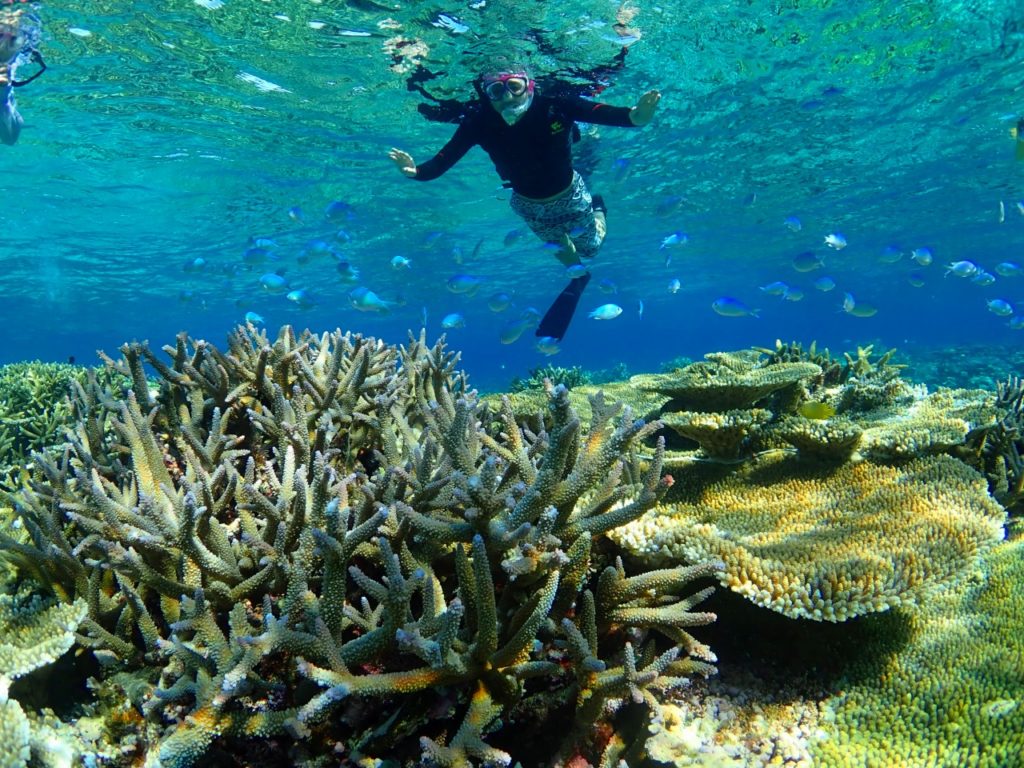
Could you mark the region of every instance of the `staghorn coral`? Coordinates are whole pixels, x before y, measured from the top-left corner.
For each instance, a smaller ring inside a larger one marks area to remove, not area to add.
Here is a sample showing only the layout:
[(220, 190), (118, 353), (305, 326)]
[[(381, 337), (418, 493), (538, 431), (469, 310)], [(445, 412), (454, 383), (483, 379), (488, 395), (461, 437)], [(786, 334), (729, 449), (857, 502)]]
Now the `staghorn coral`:
[[(650, 509), (664, 493), (660, 445), (649, 462), (634, 455), (638, 444), (660, 427), (597, 395), (590, 397), (590, 428), (584, 431), (564, 387), (550, 389), (540, 431), (521, 430), (507, 401), (491, 422), (441, 344), (429, 349), (421, 338), (400, 349), (351, 334), (296, 335), (286, 326), (274, 342), (251, 327), (234, 331), (227, 352), (181, 335), (164, 360), (143, 344), (126, 345), (110, 367), (136, 383), (125, 399), (94, 385), (80, 387), (74, 406), (78, 421), (60, 458), (37, 456), (38, 474), (30, 485), (8, 495), (29, 540), (0, 535), (4, 557), (64, 600), (88, 601), (78, 641), (93, 648), (109, 670), (132, 669), (149, 682), (131, 687), (150, 728), (162, 731), (146, 762), (169, 767), (196, 765), (217, 740), (288, 735), (319, 755), (347, 738), (353, 754), (411, 757), (459, 766), (477, 757), (508, 763), (500, 749), (485, 745), (498, 717), (534, 697), (558, 690), (577, 722), (562, 745), (545, 745), (547, 756), (588, 741), (594, 723), (611, 716), (621, 700), (650, 701), (651, 693), (684, 684), (687, 675), (711, 673), (713, 656), (686, 631), (715, 617), (693, 610), (711, 588), (686, 596), (692, 580), (716, 573), (717, 563), (627, 575), (621, 564), (607, 566), (592, 584), (593, 542)], [(461, 727), (449, 742), (443, 725), (423, 714), (437, 697), (453, 695), (467, 707)], [(161, 377), (156, 392), (144, 381), (144, 362)], [(417, 698), (419, 703), (395, 709), (394, 698)], [(406, 734), (411, 744), (380, 734)]]
[(997, 383), (995, 400), (993, 405), (994, 419), (974, 425), (963, 447), (956, 454), (988, 477), (991, 491), (996, 499), (1006, 507), (1011, 515), (1018, 519), (1024, 506), (1024, 404), (1024, 383), (1016, 377), (1009, 377), (1006, 382)]
[(510, 392), (514, 393), (529, 390), (535, 390), (544, 391), (548, 382), (555, 385), (560, 384), (570, 389), (592, 383), (592, 374), (581, 366), (564, 367), (548, 364), (530, 370), (529, 375), (525, 380), (515, 376), (510, 384)]
[(0, 595), (0, 764), (6, 768), (25, 768), (34, 750), (39, 750), (38, 733), (17, 701), (9, 697), (10, 686), (13, 681), (51, 663), (71, 648), (74, 642), (76, 630), (86, 615), (87, 605), (83, 598), (71, 603), (46, 604), (39, 595), (27, 596)]
[(896, 468), (863, 462), (836, 466), (801, 463), (791, 456), (775, 454), (717, 481), (706, 483), (696, 474), (676, 478), (689, 500), (657, 509), (612, 534), (612, 538), (650, 564), (720, 558), (725, 564), (721, 583), (756, 603), (789, 616), (836, 622), (863, 614), (915, 603), (932, 590), (957, 580), (971, 565), (977, 554), (1003, 537), (1004, 510), (988, 496), (983, 477), (961, 462), (947, 456), (920, 458)]
[(0, 366), (0, 479), (10, 482), (19, 469), (27, 463), (32, 452), (51, 449), (61, 442), (64, 429), (73, 421), (68, 399), (76, 382), (83, 382), (90, 376), (108, 376), (103, 370), (88, 369), (72, 365), (34, 361)]
[(747, 410), (735, 410), (722, 413), (707, 413), (680, 411), (665, 414), (660, 418), (663, 423), (683, 437), (697, 442), (706, 456), (716, 459), (732, 460), (739, 457), (752, 436), (765, 424), (771, 420), (773, 413), (764, 409), (756, 408)]
[(724, 411), (751, 407), (769, 395), (797, 385), (801, 382), (821, 375), (821, 368), (813, 363), (783, 363), (761, 364), (757, 351), (707, 354), (703, 362), (698, 362), (672, 373), (639, 375), (631, 378), (630, 383), (641, 391), (655, 392), (672, 398), (673, 410), (710, 411)]

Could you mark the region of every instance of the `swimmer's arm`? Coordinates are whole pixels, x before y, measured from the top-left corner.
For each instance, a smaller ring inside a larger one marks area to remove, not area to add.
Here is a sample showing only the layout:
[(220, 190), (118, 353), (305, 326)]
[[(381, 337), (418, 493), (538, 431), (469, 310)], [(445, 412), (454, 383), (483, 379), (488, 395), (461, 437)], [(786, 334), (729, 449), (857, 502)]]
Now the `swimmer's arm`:
[[(478, 142), (472, 129), (466, 124), (461, 124), (452, 138), (435, 156), (421, 164), (415, 164), (407, 153), (400, 153), (399, 158), (403, 161), (407, 159), (408, 163), (404, 167), (399, 165), (400, 171), (408, 177), (421, 181), (429, 181), (439, 177), (452, 167)], [(399, 160), (392, 154), (392, 159), (398, 166)], [(411, 165), (412, 173), (407, 170)]]

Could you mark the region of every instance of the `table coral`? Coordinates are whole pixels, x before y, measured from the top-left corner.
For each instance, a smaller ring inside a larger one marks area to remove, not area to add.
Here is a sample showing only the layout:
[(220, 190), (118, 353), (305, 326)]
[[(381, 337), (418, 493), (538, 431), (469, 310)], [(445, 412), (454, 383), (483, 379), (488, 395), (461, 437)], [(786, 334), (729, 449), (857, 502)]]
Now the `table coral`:
[(721, 583), (760, 605), (790, 616), (837, 622), (856, 616), (918, 601), (931, 590), (951, 583), (968, 569), (978, 553), (1002, 538), (1006, 512), (989, 496), (984, 478), (965, 464), (947, 456), (924, 457), (896, 467), (863, 462), (836, 466), (803, 463), (793, 456), (775, 454), (712, 483), (702, 482), (699, 470), (677, 473), (676, 482), (689, 500), (659, 508), (613, 534), (614, 539), (649, 563), (675, 563), (717, 558), (725, 562)]
[(661, 418), (662, 422), (683, 437), (697, 442), (707, 457), (727, 460), (739, 457), (748, 441), (762, 426), (771, 420), (773, 414), (765, 409), (756, 408), (747, 410), (734, 410), (721, 413), (708, 413), (681, 411), (666, 413)]
[(759, 364), (759, 352), (748, 353), (718, 353), (706, 355), (706, 359), (671, 373), (640, 375), (631, 378), (631, 383), (641, 391), (655, 392), (672, 398), (674, 410), (711, 411), (723, 411), (749, 407), (773, 393), (801, 382), (821, 375), (822, 369), (817, 365), (808, 362)]
[(1020, 668), (1024, 652), (1024, 590), (1024, 540), (1001, 543), (984, 555), (974, 577), (960, 588), (945, 594), (911, 617), (911, 639), (906, 647), (888, 655), (883, 673), (866, 676), (853, 669), (840, 693), (823, 702), (828, 724), (811, 749), (817, 764), (839, 768), (870, 765), (933, 766), (964, 766), (968, 768), (1004, 768), (1021, 765), (1024, 754), (1024, 677)]
[(11, 682), (51, 663), (71, 648), (75, 640), (75, 632), (87, 613), (87, 604), (83, 598), (71, 603), (48, 604), (38, 595), (24, 598), (8, 595), (0, 595), (0, 766), (7, 768), (25, 768), (32, 753), (33, 734), (30, 721), (16, 700), (9, 698), (9, 689)]

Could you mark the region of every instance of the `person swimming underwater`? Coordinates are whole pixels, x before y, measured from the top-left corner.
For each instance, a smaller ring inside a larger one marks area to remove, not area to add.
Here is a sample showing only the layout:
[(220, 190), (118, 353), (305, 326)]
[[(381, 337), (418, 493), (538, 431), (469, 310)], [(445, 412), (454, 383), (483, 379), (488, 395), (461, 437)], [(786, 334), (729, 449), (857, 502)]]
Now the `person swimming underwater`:
[[(17, 142), (23, 125), (23, 119), (17, 109), (14, 89), (25, 85), (35, 79), (46, 70), (46, 65), (35, 45), (39, 37), (38, 20), (32, 14), (26, 14), (22, 8), (0, 10), (0, 141), (10, 146)], [(21, 81), (15, 79), (16, 68), (26, 60), (36, 63), (40, 68), (36, 73)]]
[[(572, 147), (576, 121), (610, 126), (637, 127), (650, 123), (661, 95), (656, 89), (644, 93), (634, 107), (618, 107), (577, 97), (546, 96), (538, 90), (526, 67), (516, 66), (485, 73), (474, 84), (481, 98), (468, 104), (454, 136), (434, 157), (419, 165), (406, 151), (393, 147), (388, 155), (403, 175), (421, 181), (435, 180), (452, 167), (476, 144), (485, 149), (500, 176), (513, 191), (509, 204), (543, 242), (556, 244), (558, 258), (569, 267), (596, 256), (606, 236), (606, 208), (600, 196), (592, 196), (579, 173), (573, 168)], [(590, 274), (571, 281), (549, 310), (535, 333), (560, 340), (565, 335)]]

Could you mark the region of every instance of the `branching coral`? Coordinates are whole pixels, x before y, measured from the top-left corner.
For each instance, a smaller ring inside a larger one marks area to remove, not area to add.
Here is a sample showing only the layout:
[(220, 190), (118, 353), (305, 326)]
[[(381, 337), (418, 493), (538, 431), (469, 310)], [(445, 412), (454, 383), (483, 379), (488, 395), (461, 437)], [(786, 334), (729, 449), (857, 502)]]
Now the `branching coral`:
[[(563, 690), (575, 704), (577, 725), (562, 747), (567, 750), (622, 698), (638, 700), (681, 683), (686, 674), (709, 674), (711, 654), (683, 629), (715, 618), (691, 610), (708, 594), (682, 595), (691, 580), (715, 572), (716, 564), (627, 576), (619, 565), (591, 584), (593, 542), (654, 507), (670, 481), (661, 477), (661, 444), (648, 462), (635, 449), (661, 426), (633, 418), (629, 409), (592, 395), (590, 429), (584, 430), (563, 387), (552, 388), (539, 431), (521, 429), (508, 402), (488, 417), (443, 346), (428, 347), (421, 338), (400, 349), (347, 333), (296, 336), (286, 327), (274, 343), (250, 327), (234, 331), (227, 352), (181, 335), (165, 361), (144, 345), (126, 345), (110, 366), (135, 382), (123, 400), (93, 383), (81, 388), (75, 405), (78, 421), (61, 458), (38, 457), (39, 477), (9, 498), (29, 537), (26, 543), (0, 534), (6, 558), (65, 600), (86, 599), (89, 608), (78, 641), (130, 668), (159, 672), (141, 707), (149, 720), (169, 724), (150, 761), (165, 766), (194, 766), (217, 739), (289, 734), (314, 746), (365, 734), (352, 748), (365, 754), (385, 749), (408, 758), (414, 748), (440, 764), (461, 765), (475, 757), (502, 761), (484, 741), (496, 718), (537, 688)], [(388, 709), (394, 696), (437, 697), (439, 690), (463, 691), (468, 709), (458, 733), (446, 744), (439, 724), (415, 721), (423, 707)], [(426, 740), (383, 747), (369, 735), (385, 723)], [(356, 728), (341, 702), (355, 698), (364, 702)], [(151, 390), (143, 374), (145, 362), (160, 374), (159, 389)]]
[(42, 451), (61, 442), (63, 430), (73, 422), (68, 402), (74, 384), (96, 374), (107, 381), (109, 374), (70, 365), (35, 361), (0, 366), (0, 479), (4, 479), (26, 463), (33, 451)]

